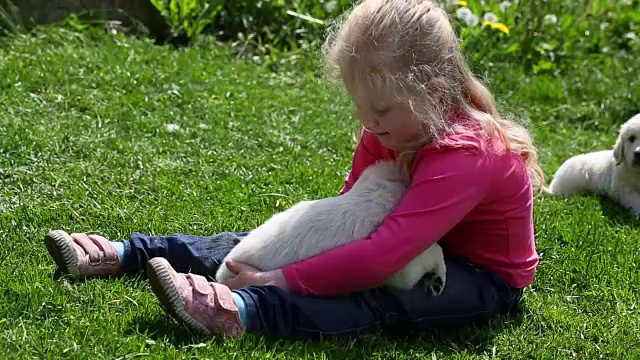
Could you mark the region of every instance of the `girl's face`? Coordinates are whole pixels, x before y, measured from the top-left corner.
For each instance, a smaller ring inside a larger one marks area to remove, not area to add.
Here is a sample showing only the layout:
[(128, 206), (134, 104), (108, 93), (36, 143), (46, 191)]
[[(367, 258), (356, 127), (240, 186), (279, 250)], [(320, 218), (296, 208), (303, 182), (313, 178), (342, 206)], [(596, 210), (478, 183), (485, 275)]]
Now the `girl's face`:
[(353, 98), (358, 119), (365, 129), (376, 134), (384, 146), (392, 150), (400, 151), (405, 150), (407, 145), (416, 140), (421, 136), (421, 124), (415, 117), (411, 110), (399, 103), (391, 102), (383, 97), (367, 96), (363, 94), (363, 96), (357, 96)]

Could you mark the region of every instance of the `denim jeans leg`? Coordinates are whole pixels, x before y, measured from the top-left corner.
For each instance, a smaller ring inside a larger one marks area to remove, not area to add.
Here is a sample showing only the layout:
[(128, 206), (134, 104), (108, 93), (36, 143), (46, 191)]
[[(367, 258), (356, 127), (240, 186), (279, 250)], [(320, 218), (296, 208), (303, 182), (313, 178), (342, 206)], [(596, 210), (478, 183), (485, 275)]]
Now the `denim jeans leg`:
[(177, 271), (185, 273), (190, 272), (203, 275), (213, 275), (222, 261), (231, 250), (247, 233), (243, 232), (224, 232), (211, 236), (204, 236), (180, 234), (174, 234), (167, 236), (151, 236), (139, 233), (133, 233), (128, 241), (124, 241), (125, 247), (125, 253), (122, 269), (123, 274), (144, 274), (146, 263), (153, 257), (165, 257)]
[(411, 290), (400, 290), (384, 286), (350, 295), (335, 297), (315, 297), (294, 295), (272, 286), (253, 286), (235, 291), (246, 301), (248, 314), (247, 330), (285, 338), (353, 337), (379, 329), (394, 331), (421, 331), (435, 326), (478, 322), (507, 311), (514, 307), (519, 300), (519, 290), (511, 288), (494, 274), (478, 270), (462, 259), (446, 258), (447, 272), (447, 283), (441, 295), (435, 297), (420, 283)]
[(400, 307), (404, 313), (403, 318), (407, 326), (414, 330), (420, 331), (439, 326), (445, 326), (475, 323), (485, 321), (499, 314), (503, 314), (511, 311), (518, 305), (523, 290), (512, 288), (494, 273), (480, 270), (463, 259), (457, 258), (453, 259), (446, 259), (447, 273), (447, 283), (440, 296), (432, 296), (418, 287), (407, 291), (393, 290)]

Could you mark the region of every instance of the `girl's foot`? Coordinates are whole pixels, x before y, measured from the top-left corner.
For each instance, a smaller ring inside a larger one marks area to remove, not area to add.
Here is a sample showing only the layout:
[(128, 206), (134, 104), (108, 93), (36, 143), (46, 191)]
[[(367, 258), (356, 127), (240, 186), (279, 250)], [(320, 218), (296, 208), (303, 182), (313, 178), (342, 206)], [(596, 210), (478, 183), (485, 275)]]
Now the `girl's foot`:
[(157, 257), (148, 261), (146, 267), (147, 275), (153, 291), (167, 312), (177, 320), (185, 324), (190, 328), (206, 334), (227, 334), (238, 339), (243, 334), (245, 327), (241, 319), (240, 312), (233, 298), (231, 290), (224, 285), (208, 281), (205, 277), (193, 274), (186, 274), (178, 273), (174, 270), (166, 259)]
[(44, 240), (48, 251), (63, 274), (67, 274), (76, 279), (90, 277), (105, 277), (115, 275), (119, 272), (120, 263), (117, 251), (110, 241), (99, 235), (90, 235), (79, 233), (69, 234), (61, 230), (55, 230), (46, 235)]

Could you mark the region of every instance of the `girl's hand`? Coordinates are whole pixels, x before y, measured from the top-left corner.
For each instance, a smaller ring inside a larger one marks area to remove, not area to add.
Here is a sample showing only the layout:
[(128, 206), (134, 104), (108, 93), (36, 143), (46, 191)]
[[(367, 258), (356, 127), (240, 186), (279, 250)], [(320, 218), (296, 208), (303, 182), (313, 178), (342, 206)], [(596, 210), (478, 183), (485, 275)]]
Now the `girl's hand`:
[(253, 266), (229, 260), (226, 263), (227, 268), (237, 275), (225, 283), (230, 289), (238, 289), (250, 286), (271, 285), (276, 286), (288, 292), (288, 287), (281, 270), (276, 270), (263, 272)]

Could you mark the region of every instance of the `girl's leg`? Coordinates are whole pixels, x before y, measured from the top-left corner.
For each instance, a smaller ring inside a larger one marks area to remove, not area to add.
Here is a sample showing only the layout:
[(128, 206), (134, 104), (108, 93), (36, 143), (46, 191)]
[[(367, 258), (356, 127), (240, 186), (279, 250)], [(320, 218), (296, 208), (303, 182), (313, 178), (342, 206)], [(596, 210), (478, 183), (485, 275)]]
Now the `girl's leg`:
[(202, 274), (213, 274), (221, 262), (231, 250), (247, 233), (222, 233), (212, 236), (202, 236), (179, 234), (167, 236), (150, 236), (137, 233), (131, 235), (130, 240), (116, 241), (110, 241), (101, 236), (88, 234), (76, 233), (69, 234), (60, 230), (55, 230), (45, 236), (45, 243), (50, 254), (57, 264), (61, 272), (68, 274), (75, 278), (99, 277), (129, 274), (144, 274), (146, 261), (154, 257), (162, 257), (168, 259), (171, 264), (182, 272), (192, 272)]
[[(152, 280), (152, 288), (169, 313), (192, 328), (210, 333), (231, 333), (236, 336), (243, 331), (256, 332), (287, 338), (319, 338), (328, 336), (351, 337), (380, 329), (397, 331), (424, 330), (435, 326), (478, 322), (511, 310), (518, 304), (522, 291), (510, 287), (494, 274), (481, 271), (461, 259), (446, 258), (447, 282), (444, 291), (438, 296), (434, 296), (419, 283), (413, 290), (404, 291), (383, 287), (347, 296), (335, 297), (309, 297), (293, 295), (272, 286), (255, 286), (233, 291), (219, 284), (209, 283), (202, 277), (174, 273), (166, 263), (152, 261), (149, 275)], [(233, 304), (219, 300), (218, 299), (235, 299)]]
[(447, 282), (441, 295), (435, 296), (421, 284), (410, 290), (400, 290), (388, 287), (383, 287), (347, 296), (332, 298), (307, 297), (288, 294), (275, 287), (253, 287), (237, 291), (245, 301), (247, 312), (247, 329), (251, 332), (262, 332), (284, 337), (320, 338), (326, 336), (350, 337), (380, 329), (395, 331), (424, 330), (435, 326), (471, 323), (483, 321), (501, 313), (510, 312), (519, 302), (523, 290), (511, 288), (495, 274), (481, 271), (462, 259), (446, 258)]
[(171, 266), (180, 272), (208, 275), (214, 274), (222, 261), (232, 249), (248, 233), (240, 233), (225, 232), (210, 236), (203, 236), (180, 234), (175, 234), (167, 236), (151, 236), (138, 233), (132, 234), (129, 241), (124, 241), (124, 257), (121, 268), (123, 274), (141, 274), (145, 272), (146, 262), (155, 257), (161, 257), (167, 259)]

